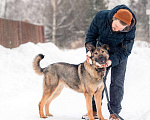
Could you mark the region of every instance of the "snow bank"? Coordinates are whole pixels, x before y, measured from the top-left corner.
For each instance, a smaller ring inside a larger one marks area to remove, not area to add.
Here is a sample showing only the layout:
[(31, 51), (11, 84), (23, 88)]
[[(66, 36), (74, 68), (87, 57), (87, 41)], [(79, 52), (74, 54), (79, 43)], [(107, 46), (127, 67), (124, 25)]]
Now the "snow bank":
[[(50, 43), (43, 43), (35, 44), (31, 43), (27, 43), (22, 45), (17, 48), (11, 49), (4, 48), (3, 46), (0, 46), (0, 56), (1, 54), (0, 65), (0, 118), (2, 120), (6, 120), (10, 119), (15, 120), (31, 120), (36, 119), (36, 120), (40, 119), (38, 112), (38, 102), (40, 101), (42, 94), (42, 81), (43, 77), (36, 75), (32, 68), (32, 62), (35, 56), (40, 53), (44, 54), (45, 58), (41, 62), (41, 66), (44, 67), (52, 63), (59, 62), (66, 62), (76, 64), (83, 62), (85, 59), (85, 49), (83, 48), (78, 49), (74, 50), (61, 50), (57, 48), (54, 44)], [(150, 66), (149, 62), (150, 60), (150, 50), (145, 43), (141, 42), (136, 42), (134, 47), (132, 53), (128, 59), (128, 63), (127, 68), (125, 84), (125, 93), (122, 105), (123, 109), (120, 115), (126, 120), (142, 120), (140, 119), (149, 120), (150, 118), (150, 92), (149, 88), (150, 82), (149, 77), (150, 79), (150, 74), (149, 70)], [(86, 113), (86, 108), (84, 96), (67, 88), (66, 88), (61, 92), (63, 93), (52, 102), (50, 108), (50, 112), (55, 116), (47, 119), (56, 120), (70, 119), (75, 120), (80, 119), (82, 115)], [(102, 107), (105, 118), (109, 118), (109, 114), (107, 109), (107, 105), (106, 98), (104, 98), (103, 103), (103, 107)], [(110, 73), (107, 80), (107, 86), (110, 82)]]

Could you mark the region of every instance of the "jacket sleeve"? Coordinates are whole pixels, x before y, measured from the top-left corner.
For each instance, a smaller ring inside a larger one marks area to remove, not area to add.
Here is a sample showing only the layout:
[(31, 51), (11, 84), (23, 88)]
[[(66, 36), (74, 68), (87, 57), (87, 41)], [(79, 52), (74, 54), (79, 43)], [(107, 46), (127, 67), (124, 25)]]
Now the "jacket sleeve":
[(99, 34), (98, 27), (98, 21), (99, 17), (98, 19), (99, 15), (99, 12), (94, 18), (90, 25), (90, 26), (86, 35), (85, 43), (86, 41), (86, 43), (90, 43), (95, 46), (96, 46), (96, 41), (97, 43), (96, 39), (97, 39)]
[(117, 65), (121, 63), (128, 58), (128, 57), (131, 53), (134, 42), (135, 34), (136, 27), (134, 27), (133, 30), (129, 31), (131, 32), (126, 33), (124, 40), (122, 44), (122, 46), (118, 51), (111, 55), (110, 56), (109, 58), (112, 62), (112, 67)]

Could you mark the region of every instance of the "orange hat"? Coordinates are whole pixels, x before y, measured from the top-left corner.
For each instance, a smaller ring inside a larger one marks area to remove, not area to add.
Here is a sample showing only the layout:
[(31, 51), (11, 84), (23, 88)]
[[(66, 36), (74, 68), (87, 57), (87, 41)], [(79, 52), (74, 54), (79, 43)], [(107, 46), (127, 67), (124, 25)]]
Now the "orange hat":
[(126, 9), (121, 9), (117, 11), (118, 12), (114, 14), (114, 17), (120, 20), (128, 25), (132, 24), (131, 23), (132, 17), (132, 13)]

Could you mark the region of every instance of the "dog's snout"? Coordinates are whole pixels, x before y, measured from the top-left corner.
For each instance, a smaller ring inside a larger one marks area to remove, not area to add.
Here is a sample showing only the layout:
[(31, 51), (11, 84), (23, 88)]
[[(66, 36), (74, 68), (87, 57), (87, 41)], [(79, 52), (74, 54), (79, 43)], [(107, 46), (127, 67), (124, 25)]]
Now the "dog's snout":
[(105, 64), (106, 60), (106, 57), (102, 55), (99, 55), (97, 63), (98, 62), (101, 64)]
[(102, 59), (105, 57), (103, 55), (98, 55), (100, 56), (97, 58)]

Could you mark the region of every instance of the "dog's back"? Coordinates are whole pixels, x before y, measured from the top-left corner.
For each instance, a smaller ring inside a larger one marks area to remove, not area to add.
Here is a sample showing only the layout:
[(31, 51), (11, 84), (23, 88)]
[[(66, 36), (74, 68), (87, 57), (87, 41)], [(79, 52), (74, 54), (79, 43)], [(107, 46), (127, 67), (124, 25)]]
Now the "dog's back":
[(45, 68), (41, 68), (40, 66), (40, 62), (44, 57), (44, 55), (40, 54), (36, 56), (33, 62), (33, 67), (35, 71), (38, 75), (43, 75), (47, 77), (49, 76), (49, 79), (44, 79), (45, 83), (47, 84), (45, 84), (48, 88), (49, 84), (47, 83), (55, 83), (51, 81), (60, 81), (65, 83), (65, 85), (76, 91), (81, 92), (82, 92), (81, 88), (80, 87), (81, 83), (78, 72), (79, 72), (79, 65), (77, 65), (66, 63), (57, 63), (51, 64)]

